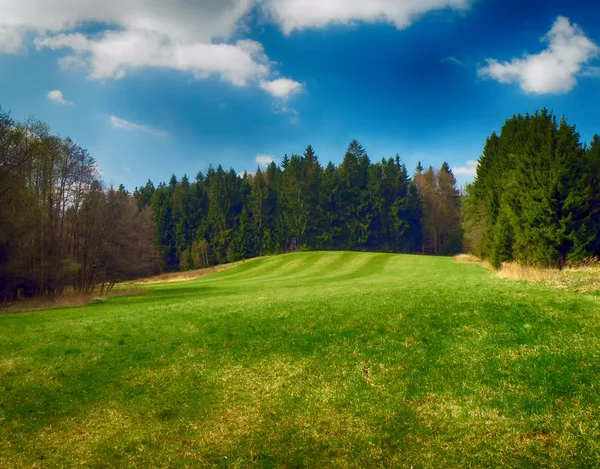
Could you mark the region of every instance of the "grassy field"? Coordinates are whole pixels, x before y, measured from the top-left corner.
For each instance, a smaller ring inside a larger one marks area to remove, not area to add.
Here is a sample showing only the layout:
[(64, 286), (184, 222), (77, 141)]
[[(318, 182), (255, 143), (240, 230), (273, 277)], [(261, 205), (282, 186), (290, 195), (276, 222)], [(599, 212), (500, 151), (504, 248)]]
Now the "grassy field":
[(235, 268), (193, 281), (142, 286), (148, 293), (109, 299), (89, 306), (0, 316), (0, 467), (320, 467), (600, 467), (600, 297), (500, 279), (479, 266), (455, 263), (452, 259), (364, 253), (300, 253), (245, 262)]

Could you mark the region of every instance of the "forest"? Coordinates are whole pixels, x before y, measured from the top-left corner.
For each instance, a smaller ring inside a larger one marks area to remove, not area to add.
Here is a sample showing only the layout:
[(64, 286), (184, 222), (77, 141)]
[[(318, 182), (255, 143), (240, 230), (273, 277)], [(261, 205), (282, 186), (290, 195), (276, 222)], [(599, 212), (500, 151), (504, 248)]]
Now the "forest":
[(493, 133), (486, 141), (474, 182), (461, 194), (449, 164), (425, 169), (420, 162), (412, 173), (397, 155), (374, 163), (357, 140), (350, 143), (339, 164), (322, 164), (310, 144), (302, 154), (294, 154), (255, 172), (240, 174), (217, 165), (197, 174), (194, 179), (172, 175), (168, 183), (150, 181), (130, 192), (124, 187), (105, 186), (94, 158), (73, 140), (54, 135), (47, 124), (31, 120), (21, 123), (13, 121), (8, 113), (0, 111), (0, 299), (7, 301), (23, 296), (59, 295), (67, 290), (88, 293), (111, 288), (118, 282), (165, 272), (189, 270), (271, 254), (300, 250), (343, 250), (450, 255), (464, 250), (490, 260), (497, 269), (505, 261), (559, 268), (600, 253), (600, 138), (596, 135), (589, 146), (581, 142), (575, 127), (543, 110), (532, 115), (514, 116), (505, 122), (500, 134)]

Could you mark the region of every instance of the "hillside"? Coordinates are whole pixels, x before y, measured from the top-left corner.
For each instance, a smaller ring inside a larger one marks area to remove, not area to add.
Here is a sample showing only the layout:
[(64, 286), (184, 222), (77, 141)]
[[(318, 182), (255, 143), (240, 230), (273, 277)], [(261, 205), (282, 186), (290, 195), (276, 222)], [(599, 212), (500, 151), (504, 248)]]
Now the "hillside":
[(592, 466), (600, 463), (600, 396), (597, 383), (600, 372), (600, 298), (495, 278), (478, 265), (458, 264), (450, 258), (364, 253), (292, 253), (248, 261), (230, 269), (191, 281), (139, 285), (148, 293), (114, 298), (83, 307), (0, 316), (0, 467), (201, 467), (205, 466), (336, 467)]

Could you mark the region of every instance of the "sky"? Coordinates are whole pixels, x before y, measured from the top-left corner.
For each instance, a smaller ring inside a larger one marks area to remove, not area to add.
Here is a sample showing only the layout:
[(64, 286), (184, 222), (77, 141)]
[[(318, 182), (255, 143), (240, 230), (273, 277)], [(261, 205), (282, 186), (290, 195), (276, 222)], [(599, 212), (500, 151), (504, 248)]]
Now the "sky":
[(600, 131), (600, 27), (600, 1), (570, 0), (293, 0), (0, 0), (0, 106), (19, 121), (32, 116), (48, 123), (58, 135), (71, 137), (94, 156), (107, 183), (122, 184), (131, 189), (151, 181), (168, 181), (172, 174), (194, 176), (210, 165), (252, 171), (312, 145), (323, 164), (341, 162), (350, 140), (357, 139), (367, 150), (372, 161), (398, 154), (411, 170), (420, 162), (437, 167), (447, 160), (462, 185), (473, 179), (486, 137), (512, 115), (546, 108), (576, 124), (584, 142)]

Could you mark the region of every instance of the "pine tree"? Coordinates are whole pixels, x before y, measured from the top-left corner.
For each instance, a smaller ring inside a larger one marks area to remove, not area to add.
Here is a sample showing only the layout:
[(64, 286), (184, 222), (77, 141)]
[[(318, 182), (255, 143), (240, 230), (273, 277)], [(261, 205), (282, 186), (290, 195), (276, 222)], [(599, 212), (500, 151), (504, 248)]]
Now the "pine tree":
[(494, 237), (490, 262), (495, 269), (499, 269), (503, 263), (513, 259), (514, 234), (513, 229), (508, 217), (505, 213), (501, 213), (496, 223), (494, 230)]
[(344, 226), (341, 209), (340, 183), (338, 177), (338, 170), (330, 161), (322, 174), (321, 183), (319, 189), (319, 211), (322, 221), (322, 228), (317, 238), (317, 246), (321, 249), (327, 250), (332, 249), (340, 249), (343, 244)]
[(227, 259), (229, 262), (233, 262), (254, 257), (255, 255), (253, 237), (252, 222), (248, 208), (244, 207), (241, 213), (238, 227), (232, 241), (227, 250)]
[(305, 198), (305, 191), (302, 183), (304, 179), (305, 171), (305, 163), (302, 157), (293, 154), (287, 166), (284, 171), (283, 176), (283, 182), (280, 193), (282, 205), (283, 220), (285, 221), (286, 235), (288, 243), (291, 238), (295, 239), (297, 245), (302, 245), (305, 241), (305, 235), (307, 234), (309, 214), (310, 214), (307, 200)]
[(252, 218), (253, 227), (254, 245), (257, 254), (261, 256), (265, 253), (265, 239), (269, 240), (271, 237), (269, 221), (269, 190), (266, 179), (263, 174), (260, 168), (258, 168), (253, 180), (251, 192), (248, 201), (248, 205)]
[(319, 242), (317, 240), (322, 230), (322, 217), (319, 210), (319, 187), (321, 182), (322, 168), (318, 161), (318, 157), (310, 144), (306, 149), (303, 158), (304, 171), (301, 175), (302, 180), (300, 182), (302, 186), (303, 196), (308, 208), (308, 216), (305, 240), (305, 245), (311, 248), (315, 248)]
[(369, 206), (369, 196), (367, 187), (368, 173), (370, 162), (366, 152), (359, 142), (353, 140), (349, 145), (342, 163), (339, 169), (340, 197), (340, 202), (346, 233), (346, 240), (344, 244), (347, 249), (355, 249), (365, 245), (368, 241), (370, 234), (370, 226), (373, 216)]
[(589, 251), (600, 257), (600, 135), (594, 135), (591, 143), (586, 152), (586, 167), (588, 194), (590, 222), (590, 235), (593, 239), (590, 244)]
[(177, 249), (171, 196), (172, 192), (172, 187), (161, 184), (154, 193), (152, 199), (152, 210), (154, 218), (156, 234), (155, 239), (156, 247), (159, 253), (163, 270), (169, 272), (175, 271), (179, 270), (179, 257)]

